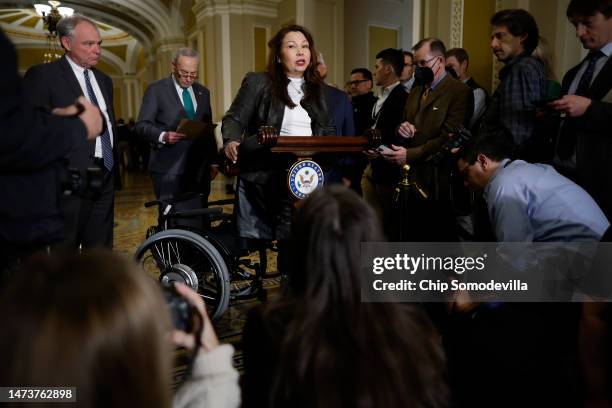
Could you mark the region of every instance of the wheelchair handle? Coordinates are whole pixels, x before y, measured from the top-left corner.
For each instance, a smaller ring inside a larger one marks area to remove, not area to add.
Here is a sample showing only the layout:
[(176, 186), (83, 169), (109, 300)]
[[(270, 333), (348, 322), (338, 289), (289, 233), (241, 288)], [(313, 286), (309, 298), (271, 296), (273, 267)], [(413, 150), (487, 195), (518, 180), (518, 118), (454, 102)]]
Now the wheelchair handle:
[(219, 215), (223, 213), (223, 208), (202, 208), (200, 209), (186, 210), (182, 210), (174, 212), (171, 215), (172, 218), (191, 217), (201, 215)]
[(156, 205), (158, 206), (162, 204), (163, 203), (159, 200), (155, 200), (147, 202), (144, 205), (145, 208), (148, 208)]
[(224, 199), (220, 200), (212, 201), (207, 204), (210, 206), (216, 206), (233, 204), (234, 203), (234, 199), (232, 198), (230, 199)]

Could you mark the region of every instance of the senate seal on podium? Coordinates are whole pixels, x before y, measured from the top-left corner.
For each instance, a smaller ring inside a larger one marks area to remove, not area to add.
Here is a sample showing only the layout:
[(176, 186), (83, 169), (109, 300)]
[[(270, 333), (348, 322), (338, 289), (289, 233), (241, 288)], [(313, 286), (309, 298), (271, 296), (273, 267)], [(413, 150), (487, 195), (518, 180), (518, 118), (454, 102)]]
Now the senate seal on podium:
[(298, 199), (304, 199), (318, 188), (322, 187), (324, 183), (324, 176), (321, 167), (315, 162), (311, 160), (303, 160), (295, 163), (290, 169), (288, 175), (288, 184), (291, 194)]

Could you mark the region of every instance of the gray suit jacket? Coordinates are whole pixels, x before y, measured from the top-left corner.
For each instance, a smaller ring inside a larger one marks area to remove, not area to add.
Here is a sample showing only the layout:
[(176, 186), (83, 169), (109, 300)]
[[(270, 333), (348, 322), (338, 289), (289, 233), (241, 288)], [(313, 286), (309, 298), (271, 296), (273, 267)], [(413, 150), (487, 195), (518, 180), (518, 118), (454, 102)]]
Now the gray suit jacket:
[[(145, 93), (139, 115), (138, 121), (135, 127), (136, 133), (151, 143), (151, 154), (149, 162), (149, 172), (179, 175), (184, 173), (189, 160), (204, 162), (206, 157), (212, 157), (216, 152), (216, 145), (212, 133), (200, 141), (182, 141), (173, 145), (159, 143), (159, 136), (164, 131), (175, 131), (181, 119), (187, 117), (180, 99), (177, 93), (172, 75), (150, 84)], [(208, 89), (195, 82), (192, 86), (195, 94), (197, 105), (195, 120), (202, 121), (212, 125), (212, 115), (210, 103), (210, 94)]]

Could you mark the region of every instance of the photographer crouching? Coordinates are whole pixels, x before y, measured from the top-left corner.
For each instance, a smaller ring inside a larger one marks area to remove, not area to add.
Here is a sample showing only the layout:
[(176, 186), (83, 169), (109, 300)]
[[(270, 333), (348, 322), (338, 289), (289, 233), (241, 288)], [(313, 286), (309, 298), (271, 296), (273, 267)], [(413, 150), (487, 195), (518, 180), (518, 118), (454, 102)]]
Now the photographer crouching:
[(48, 112), (37, 110), (27, 104), (24, 98), (22, 80), (18, 73), (16, 50), (0, 29), (0, 54), (4, 55), (0, 63), (0, 87), (3, 91), (0, 100), (0, 129), (2, 136), (0, 147), (0, 191), (4, 192), (0, 205), (0, 286), (6, 278), (6, 274), (14, 265), (34, 252), (47, 249), (49, 245), (61, 240), (64, 227), (58, 206), (58, 176), (63, 165), (62, 161), (74, 144), (86, 139), (91, 141), (101, 132), (103, 125), (100, 110), (81, 97), (74, 105)]

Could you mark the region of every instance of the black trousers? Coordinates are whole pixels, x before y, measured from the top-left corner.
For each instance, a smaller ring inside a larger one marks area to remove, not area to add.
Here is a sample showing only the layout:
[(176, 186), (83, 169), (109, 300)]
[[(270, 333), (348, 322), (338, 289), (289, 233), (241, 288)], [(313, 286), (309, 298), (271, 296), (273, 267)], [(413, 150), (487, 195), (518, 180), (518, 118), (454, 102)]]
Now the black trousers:
[(113, 248), (114, 204), (114, 174), (103, 169), (103, 176), (100, 190), (94, 193), (86, 189), (81, 196), (61, 197), (60, 202), (60, 208), (64, 217), (65, 227), (65, 237), (63, 242), (53, 248), (60, 249), (83, 249), (95, 247)]
[(45, 243), (17, 243), (0, 241), (0, 289), (9, 283), (11, 276), (24, 261), (33, 254), (41, 252), (47, 252), (49, 249), (49, 245)]
[(210, 193), (211, 183), (209, 175), (198, 180), (183, 174), (168, 174), (152, 172), (150, 174), (152, 180), (153, 186), (156, 197), (160, 200), (166, 200), (180, 195), (185, 193), (192, 192), (201, 193), (207, 201)]

